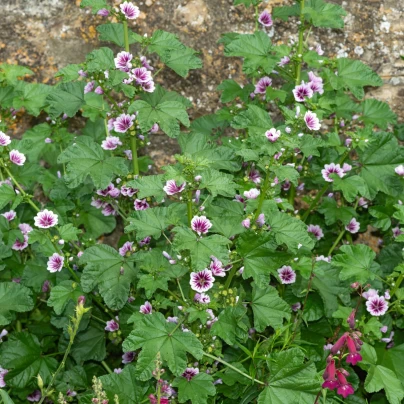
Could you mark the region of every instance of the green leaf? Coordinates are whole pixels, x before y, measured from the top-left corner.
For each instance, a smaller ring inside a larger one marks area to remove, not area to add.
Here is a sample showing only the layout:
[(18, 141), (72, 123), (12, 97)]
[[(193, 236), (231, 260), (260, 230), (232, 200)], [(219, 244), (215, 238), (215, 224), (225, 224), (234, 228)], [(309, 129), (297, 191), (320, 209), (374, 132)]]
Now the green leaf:
[(7, 341), (2, 343), (0, 353), (0, 362), (2, 367), (9, 370), (6, 379), (7, 386), (23, 389), (22, 388), (33, 382), (39, 374), (47, 385), (50, 381), (52, 374), (56, 369), (58, 365), (58, 361), (54, 358), (42, 356), (42, 351), (38, 339), (35, 335), (22, 332), (10, 334)]
[(68, 82), (76, 80), (80, 77), (79, 76), (78, 72), (81, 68), (81, 66), (77, 64), (70, 64), (65, 67), (59, 70), (55, 75), (56, 78), (61, 77), (62, 78), (62, 82)]
[(85, 82), (70, 82), (68, 83), (63, 83), (56, 87), (46, 98), (46, 102), (50, 104), (50, 111), (49, 113), (52, 118), (56, 118), (63, 113), (66, 113), (69, 117), (73, 117), (78, 111), (84, 103), (84, 90)]
[(80, 230), (75, 227), (70, 223), (69, 223), (58, 228), (59, 233), (61, 238), (65, 241), (70, 241), (74, 240), (74, 241), (78, 240), (77, 234), (81, 234), (81, 230)]
[(362, 196), (367, 194), (367, 187), (362, 177), (356, 175), (348, 177), (341, 178), (335, 175), (333, 181), (333, 190), (337, 190), (342, 191), (345, 199), (349, 202), (353, 202), (358, 194)]
[(360, 118), (364, 123), (376, 125), (382, 129), (386, 129), (388, 124), (392, 124), (397, 123), (397, 118), (396, 114), (392, 111), (387, 103), (374, 99), (366, 99), (361, 105), (362, 111), (362, 115)]
[(177, 50), (184, 49), (185, 45), (181, 43), (176, 35), (162, 30), (156, 30), (150, 39), (150, 43), (148, 47), (150, 52), (156, 52), (160, 56), (172, 50)]
[(108, 6), (106, 0), (82, 0), (80, 4), (81, 9), (82, 8), (87, 7), (91, 7), (92, 9), (93, 14), (96, 14), (99, 10), (104, 8), (108, 8)]
[(163, 181), (164, 175), (152, 175), (127, 182), (127, 186), (138, 189), (137, 198), (141, 199), (149, 197), (154, 197), (161, 200), (165, 196)]
[[(97, 26), (97, 30), (100, 34), (99, 39), (101, 41), (107, 41), (112, 42), (119, 46), (119, 47), (123, 48), (125, 47), (124, 36), (124, 31), (123, 24), (119, 23), (108, 23), (110, 24), (105, 24)], [(142, 42), (143, 37), (137, 34), (130, 30), (128, 30), (128, 34), (129, 44), (132, 44), (136, 42)]]
[(14, 108), (18, 109), (24, 107), (28, 113), (34, 116), (38, 116), (47, 104), (46, 97), (53, 91), (52, 87), (44, 84), (33, 83), (29, 83), (19, 82), (25, 84), (22, 86), (17, 86), (18, 96), (14, 98), (13, 103)]
[(74, 359), (77, 363), (81, 363), (88, 360), (102, 361), (106, 356), (106, 339), (104, 325), (92, 322), (88, 328), (84, 331), (77, 334), (71, 353)]
[(116, 221), (115, 217), (111, 216), (105, 217), (100, 210), (90, 206), (86, 206), (80, 213), (80, 216), (76, 220), (77, 225), (83, 225), (85, 229), (86, 233), (88, 237), (96, 239), (102, 235), (109, 234), (115, 229), (116, 225)]
[(271, 87), (267, 87), (266, 91), (266, 95), (270, 101), (271, 100), (279, 99), (282, 103), (286, 101), (285, 100), (288, 94), (286, 91), (280, 90), (275, 89)]
[(35, 161), (44, 155), (49, 148), (49, 144), (45, 143), (45, 139), (51, 137), (53, 129), (46, 123), (42, 123), (31, 128), (25, 132), (23, 136), (23, 140), (29, 142), (30, 146), (25, 153), (31, 161)]
[(345, 10), (341, 6), (325, 2), (322, 0), (308, 0), (304, 8), (303, 12), (306, 18), (310, 20), (315, 27), (340, 28), (344, 28), (344, 21), (342, 17), (347, 14)]
[(216, 394), (216, 390), (213, 384), (213, 377), (205, 373), (197, 373), (189, 382), (186, 378), (181, 376), (176, 378), (173, 383), (173, 387), (178, 387), (178, 398), (180, 403), (183, 403), (190, 399), (193, 404), (207, 404), (208, 396), (213, 396)]
[(131, 282), (134, 280), (136, 274), (134, 269), (133, 262), (129, 259), (120, 255), (116, 250), (109, 246), (101, 244), (86, 249), (80, 259), (80, 263), (86, 264), (81, 279), (81, 284), (85, 292), (91, 292), (94, 288), (98, 286), (99, 291), (108, 307), (114, 310), (119, 310), (126, 304), (129, 294)]
[(201, 359), (203, 355), (203, 348), (201, 343), (191, 331), (184, 332), (172, 323), (167, 323), (165, 317), (160, 313), (155, 313), (148, 315), (144, 315), (141, 321), (137, 324), (135, 329), (124, 342), (123, 347), (124, 351), (133, 351), (142, 348), (137, 360), (135, 377), (141, 380), (148, 380), (152, 375), (158, 353), (160, 353), (161, 360), (167, 363), (169, 368), (173, 374), (178, 376), (184, 372), (188, 364), (187, 352), (197, 359)]
[(81, 287), (75, 282), (68, 280), (62, 282), (56, 286), (52, 287), (51, 291), (50, 296), (47, 303), (49, 307), (53, 307), (56, 314), (59, 315), (61, 314), (69, 301), (72, 300), (77, 303), (78, 298), (83, 294)]
[(236, 39), (227, 44), (224, 51), (225, 56), (236, 56), (244, 58), (243, 68), (243, 72), (247, 74), (252, 74), (261, 68), (263, 69), (265, 73), (270, 74), (279, 61), (279, 57), (271, 54), (273, 48), (270, 40), (267, 34), (262, 31), (257, 31), (253, 34), (238, 34)]
[(8, 203), (12, 203), (16, 197), (17, 196), (13, 188), (9, 185), (5, 183), (3, 183), (0, 187), (0, 209), (3, 209)]
[(265, 136), (265, 132), (273, 127), (272, 121), (268, 113), (268, 112), (257, 106), (253, 105), (248, 105), (248, 109), (235, 116), (232, 122), (231, 121), (231, 126), (236, 129), (246, 129), (247, 127), (250, 136), (256, 136), (266, 140)]
[(238, 339), (245, 341), (247, 337), (248, 326), (246, 322), (242, 321), (246, 316), (246, 309), (240, 305), (235, 307), (227, 307), (220, 313), (216, 322), (214, 322), (211, 328), (211, 335), (218, 336), (225, 341), (228, 345), (235, 345)]
[(58, 158), (58, 163), (67, 163), (67, 173), (65, 177), (68, 187), (75, 188), (84, 182), (88, 175), (90, 175), (96, 188), (101, 189), (105, 189), (114, 177), (114, 174), (121, 175), (126, 175), (128, 171), (124, 158), (114, 157), (104, 158), (104, 152), (100, 145), (96, 143), (90, 137), (84, 136), (77, 138), (76, 142), (61, 153)]
[(30, 289), (23, 286), (14, 282), (5, 282), (3, 281), (0, 285), (0, 325), (6, 325), (10, 323), (14, 318), (13, 312), (26, 312), (32, 310), (34, 306), (34, 303), (32, 298)]
[(23, 77), (27, 75), (33, 75), (34, 73), (29, 69), (23, 66), (22, 66), (15, 64), (9, 64), (3, 63), (1, 64), (0, 65), (0, 81), (4, 80), (8, 83), (6, 84), (11, 84), (15, 85), (18, 81), (18, 77)]
[(348, 224), (352, 218), (357, 216), (357, 215), (354, 209), (350, 207), (338, 206), (337, 201), (332, 198), (324, 198), (323, 201), (317, 211), (325, 216), (325, 221), (327, 225), (331, 225), (335, 223), (340, 219), (344, 225)]
[(103, 72), (106, 70), (113, 69), (115, 68), (114, 57), (113, 51), (109, 48), (105, 47), (100, 48), (95, 50), (88, 54), (86, 58), (86, 70), (90, 73)]
[(236, 185), (232, 180), (234, 176), (212, 169), (207, 169), (202, 172), (202, 179), (200, 183), (200, 188), (206, 188), (211, 194), (214, 199), (218, 194), (227, 197), (233, 197), (236, 192)]
[(295, 185), (299, 184), (298, 183), (298, 180), (300, 176), (299, 172), (294, 168), (289, 166), (284, 165), (286, 166), (281, 166), (275, 167), (274, 172), (280, 182), (282, 182), (286, 180), (288, 180)]
[(278, 18), (284, 21), (287, 21), (289, 17), (294, 16), (298, 16), (300, 13), (300, 7), (298, 3), (297, 3), (292, 6), (288, 6), (276, 7), (273, 8), (272, 17), (274, 18)]
[(319, 152), (318, 148), (323, 147), (326, 145), (325, 141), (320, 138), (313, 137), (309, 135), (305, 134), (306, 135), (301, 138), (300, 148), (305, 156), (307, 157), (311, 155), (316, 156), (320, 156), (320, 152)]
[(0, 389), (0, 396), (3, 402), (3, 404), (15, 404), (14, 401), (13, 401), (5, 390)]
[(160, 55), (160, 57), (163, 63), (170, 68), (175, 72), (182, 77), (186, 77), (190, 70), (203, 68), (202, 60), (197, 56), (198, 53), (191, 48), (185, 47), (184, 49), (180, 49), (176, 50), (168, 51), (164, 54)]
[(259, 332), (264, 331), (267, 326), (270, 326), (276, 330), (283, 326), (283, 319), (290, 320), (290, 307), (284, 300), (280, 298), (276, 289), (271, 286), (267, 286), (264, 290), (259, 288), (254, 284), (253, 289), (251, 305), (254, 316), (254, 328)]
[(173, 96), (171, 92), (166, 92), (158, 86), (153, 94), (145, 94), (141, 96), (141, 100), (138, 100), (131, 104), (128, 109), (128, 113), (138, 112), (138, 118), (141, 129), (145, 132), (149, 131), (154, 124), (158, 123), (162, 131), (171, 137), (177, 137), (180, 133), (180, 127), (179, 122), (188, 127), (190, 124), (185, 104), (179, 100), (173, 100)]
[(219, 235), (214, 235), (199, 237), (191, 230), (187, 228), (175, 227), (172, 232), (176, 233), (172, 247), (178, 251), (185, 250), (189, 250), (192, 261), (192, 269), (198, 271), (207, 267), (212, 255), (224, 262), (228, 262), (228, 249), (229, 239)]
[(364, 86), (380, 86), (384, 83), (379, 76), (369, 67), (360, 61), (346, 58), (339, 58), (337, 61), (338, 76), (339, 80), (345, 88), (349, 89), (356, 98), (362, 99), (364, 95)]
[(85, 94), (84, 98), (85, 100), (85, 104), (82, 108), (82, 115), (88, 118), (94, 122), (100, 118), (104, 119), (107, 117), (107, 113), (110, 109), (108, 103), (104, 100), (103, 96), (92, 92)]
[(238, 97), (242, 98), (242, 97), (244, 93), (243, 89), (236, 81), (232, 80), (224, 80), (217, 88), (217, 90), (222, 91), (222, 94), (220, 100), (222, 103), (226, 103), (232, 101)]
[(374, 251), (368, 246), (361, 244), (355, 245), (345, 245), (340, 247), (339, 251), (342, 254), (336, 254), (332, 260), (332, 265), (342, 270), (339, 275), (341, 280), (353, 279), (362, 284), (366, 283), (369, 279), (373, 279), (375, 270), (378, 268), (378, 264), (374, 262), (376, 255)]

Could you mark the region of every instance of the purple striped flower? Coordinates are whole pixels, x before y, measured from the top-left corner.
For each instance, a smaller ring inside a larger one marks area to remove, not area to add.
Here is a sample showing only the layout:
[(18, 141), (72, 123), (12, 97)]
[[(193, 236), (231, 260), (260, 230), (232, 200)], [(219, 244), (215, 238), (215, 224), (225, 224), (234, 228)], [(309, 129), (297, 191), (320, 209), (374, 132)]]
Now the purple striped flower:
[(324, 236), (323, 232), (320, 226), (318, 225), (314, 225), (310, 224), (307, 229), (308, 232), (312, 234), (319, 240)]
[(152, 76), (150, 71), (149, 71), (144, 67), (139, 68), (139, 67), (132, 70), (132, 73), (137, 84), (146, 83), (152, 80)]
[(376, 296), (378, 295), (370, 297), (367, 301), (366, 304), (367, 311), (372, 315), (375, 316), (379, 316), (383, 315), (387, 312), (388, 308), (388, 303), (383, 296)]
[(6, 384), (4, 379), (5, 375), (9, 372), (7, 369), (3, 369), (0, 365), (0, 388), (2, 388), (6, 387)]
[(88, 82), (84, 88), (84, 94), (85, 94), (89, 93), (93, 91), (95, 86), (95, 82), (93, 81), (89, 81), (91, 82)]
[(194, 216), (192, 220), (191, 221), (191, 227), (193, 231), (197, 232), (198, 235), (204, 234), (208, 233), (209, 229), (213, 226), (209, 219), (206, 218), (206, 216)]
[(11, 142), (11, 138), (7, 135), (1, 131), (0, 132), (0, 146), (4, 146), (2, 147), (9, 145)]
[(22, 166), (23, 166), (26, 160), (26, 158), (24, 154), (19, 152), (19, 151), (14, 149), (9, 152), (9, 157), (11, 162), (17, 165)]
[(319, 93), (320, 95), (324, 93), (323, 84), (322, 82), (314, 81), (310, 81), (308, 84), (308, 85), (313, 92), (314, 93)]
[(268, 140), (273, 143), (281, 136), (281, 134), (280, 130), (276, 130), (276, 128), (271, 128), (271, 129), (265, 132), (265, 135)]
[(264, 77), (263, 77), (256, 83), (254, 93), (259, 94), (265, 94), (266, 92), (267, 87), (271, 86), (272, 82), (272, 79), (266, 76)]
[(142, 65), (142, 66), (149, 70), (154, 70), (154, 68), (150, 65), (150, 61), (148, 60), (147, 60), (146, 56), (142, 56), (140, 57), (140, 61)]
[(28, 247), (28, 236), (24, 234), (23, 237), (23, 241), (21, 241), (18, 239), (16, 239), (11, 248), (16, 251), (21, 251)]
[(182, 375), (182, 377), (186, 378), (189, 381), (195, 376), (199, 373), (199, 369), (198, 368), (188, 367), (190, 368), (186, 368), (186, 369)]
[(248, 176), (249, 180), (250, 180), (256, 184), (259, 184), (261, 181), (260, 172), (257, 170), (253, 168), (250, 168), (252, 169), (248, 172)]
[(316, 114), (310, 111), (307, 111), (305, 114), (304, 119), (307, 127), (311, 130), (318, 130), (322, 127), (321, 126), (320, 122)]
[(64, 261), (64, 257), (58, 254), (59, 253), (55, 253), (50, 257), (49, 258), (47, 264), (47, 270), (52, 273), (59, 272), (60, 272), (63, 267)]
[(204, 293), (196, 293), (194, 297), (194, 301), (201, 304), (209, 304), (210, 302), (211, 301), (209, 296)]
[(16, 216), (16, 212), (14, 210), (10, 210), (10, 211), (3, 213), (1, 215), (6, 218), (9, 222), (13, 220)]
[(113, 319), (108, 321), (107, 320), (105, 330), (111, 332), (113, 332), (119, 330), (119, 323)]
[(139, 8), (132, 3), (126, 1), (120, 5), (120, 9), (123, 15), (128, 19), (135, 19), (139, 17), (140, 13)]
[(103, 208), (101, 212), (104, 216), (116, 216), (117, 214), (117, 212), (113, 206), (107, 203), (104, 206), (103, 204)]
[(290, 63), (290, 58), (288, 56), (284, 56), (284, 58), (283, 56), (278, 64), (278, 66), (282, 67)]
[(121, 142), (119, 137), (113, 136), (109, 136), (104, 140), (102, 141), (101, 146), (104, 150), (115, 150), (118, 146), (122, 145), (122, 142)]
[(399, 236), (399, 235), (403, 234), (403, 232), (398, 226), (392, 229), (394, 239), (395, 238)]
[(357, 233), (359, 231), (360, 227), (360, 223), (355, 220), (357, 219), (353, 218), (352, 218), (348, 225), (345, 226), (345, 229), (349, 232), (353, 234)]
[(210, 270), (213, 272), (211, 273), (215, 276), (224, 277), (226, 276), (225, 268), (224, 270), (223, 265), (221, 261), (214, 257), (210, 257), (212, 258), (212, 260), (210, 264)]
[(125, 196), (131, 197), (138, 192), (138, 190), (130, 187), (124, 186), (122, 186), (121, 189), (121, 193), (124, 197)]
[(42, 397), (41, 392), (40, 390), (36, 390), (27, 396), (27, 400), (31, 402), (38, 402), (41, 398)]
[(282, 284), (291, 284), (295, 282), (296, 280), (296, 274), (294, 270), (289, 266), (282, 266), (281, 268), (277, 270), (280, 279)]
[(53, 213), (52, 211), (45, 209), (44, 210), (38, 213), (34, 218), (34, 225), (40, 228), (49, 228), (57, 225), (58, 223), (58, 215)]
[(145, 301), (145, 303), (144, 304), (140, 306), (140, 308), (139, 312), (146, 315), (148, 314), (152, 314), (152, 306), (149, 301)]
[(108, 10), (104, 8), (102, 9), (100, 9), (97, 13), (97, 15), (104, 16), (102, 17), (107, 17), (109, 14), (109, 10)]
[(330, 176), (331, 174), (335, 174), (339, 176), (340, 178), (344, 177), (345, 174), (343, 170), (340, 166), (339, 164), (331, 163), (325, 165), (323, 170), (321, 170), (322, 175), (325, 181), (329, 182), (333, 182), (333, 180)]
[(125, 364), (131, 363), (134, 359), (136, 355), (136, 352), (132, 351), (127, 351), (129, 352), (125, 352), (122, 356), (122, 363)]
[(155, 89), (155, 84), (153, 80), (151, 80), (149, 81), (141, 84), (142, 89), (146, 92), (153, 93)]
[(294, 88), (293, 92), (295, 100), (298, 102), (304, 102), (306, 98), (312, 98), (313, 94), (313, 90), (311, 88), (309, 84), (305, 84), (302, 80), (302, 83)]
[(117, 55), (115, 59), (114, 57), (115, 67), (118, 69), (125, 72), (129, 72), (132, 67), (132, 65), (131, 61), (133, 57), (131, 53), (124, 51), (117, 53)]
[(134, 208), (136, 211), (145, 210), (149, 208), (149, 204), (147, 203), (146, 198), (141, 200), (140, 199), (136, 199), (134, 202)]
[(121, 133), (126, 133), (126, 132), (133, 124), (135, 117), (134, 115), (125, 114), (121, 114), (114, 122), (113, 124), (114, 128), (115, 131)]
[(264, 26), (267, 27), (269, 27), (273, 25), (272, 17), (270, 13), (266, 10), (264, 10), (260, 15), (258, 19), (259, 23)]
[(138, 242), (139, 246), (142, 247), (146, 245), (150, 244), (151, 240), (151, 238), (152, 237), (148, 236)]
[(205, 269), (199, 272), (192, 272), (190, 275), (190, 282), (191, 288), (195, 291), (199, 293), (202, 293), (207, 291), (213, 287), (213, 284), (215, 280), (211, 270), (207, 269)]
[(127, 253), (132, 251), (133, 242), (128, 241), (124, 243), (120, 249), (119, 247), (119, 254), (122, 256), (126, 256)]
[(244, 191), (244, 196), (248, 199), (256, 199), (260, 194), (260, 190), (256, 189), (257, 188), (253, 188), (248, 191)]
[(178, 186), (177, 185), (175, 181), (176, 180), (168, 180), (163, 188), (167, 195), (175, 195), (173, 194), (179, 193), (183, 191), (186, 185), (186, 182), (185, 182)]

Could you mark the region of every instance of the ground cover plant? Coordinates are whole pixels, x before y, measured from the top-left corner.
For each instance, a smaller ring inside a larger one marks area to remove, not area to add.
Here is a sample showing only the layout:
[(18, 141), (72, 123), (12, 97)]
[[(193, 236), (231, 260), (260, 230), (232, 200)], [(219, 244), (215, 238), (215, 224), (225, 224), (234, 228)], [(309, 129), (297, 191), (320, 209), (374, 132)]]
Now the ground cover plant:
[[(328, 58), (319, 44), (312, 48), (307, 44), (311, 31), (320, 28), (342, 29), (345, 12), (340, 6), (318, 0), (304, 0), (266, 12), (260, 0), (235, 0), (235, 4), (256, 15), (255, 31), (249, 34), (227, 33), (220, 40), (226, 56), (243, 58), (244, 83), (226, 79), (218, 88), (222, 100), (216, 112), (190, 122), (187, 111), (190, 100), (155, 83), (163, 66), (182, 76), (202, 66), (197, 52), (181, 43), (175, 35), (158, 29), (150, 38), (137, 31), (138, 6), (127, 1), (115, 8), (105, 0), (82, 0), (81, 5), (99, 16), (98, 33), (106, 45), (91, 52), (81, 64), (68, 65), (57, 73), (57, 85), (38, 84), (28, 79), (32, 72), (23, 66), (0, 64), (0, 209), (0, 333), (0, 400), (5, 403), (178, 403), (304, 403), (399, 404), (404, 398), (403, 244), (404, 231), (404, 150), (400, 143), (403, 133), (387, 103), (365, 97), (365, 87), (383, 85), (379, 76), (360, 60)], [(151, 160), (142, 150), (158, 131), (178, 140), (181, 150), (174, 164), (164, 167), (160, 174), (150, 174)], [(289, 19), (295, 22), (299, 41), (281, 45), (272, 44), (266, 30)], [(17, 110), (23, 110), (42, 122), (26, 131), (20, 140), (15, 138), (10, 128)], [(78, 116), (87, 120), (81, 132), (69, 132), (69, 121)], [(364, 243), (371, 230), (380, 243), (372, 248)], [(118, 234), (118, 249), (108, 244), (109, 233)]]

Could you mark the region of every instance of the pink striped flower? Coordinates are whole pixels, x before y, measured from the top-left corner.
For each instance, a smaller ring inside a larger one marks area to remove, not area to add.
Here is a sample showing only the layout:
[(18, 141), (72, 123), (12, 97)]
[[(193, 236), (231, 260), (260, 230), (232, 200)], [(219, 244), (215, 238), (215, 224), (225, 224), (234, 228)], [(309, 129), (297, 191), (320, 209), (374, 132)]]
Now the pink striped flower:
[(211, 257), (212, 260), (210, 264), (210, 270), (213, 272), (211, 273), (215, 276), (224, 277), (226, 276), (225, 268), (224, 270), (223, 265), (221, 261), (214, 257)]
[(16, 216), (16, 212), (14, 210), (10, 210), (9, 212), (2, 213), (1, 215), (6, 218), (9, 222), (13, 220)]
[(289, 266), (282, 266), (281, 268), (277, 270), (282, 284), (291, 284), (295, 282), (296, 280), (296, 274), (294, 270)]
[(115, 131), (121, 133), (125, 133), (133, 124), (135, 117), (134, 115), (125, 114), (121, 114), (114, 122), (113, 124), (114, 128)]
[(325, 181), (329, 182), (333, 182), (333, 179), (329, 176), (332, 174), (337, 174), (340, 178), (344, 177), (345, 174), (343, 170), (340, 166), (339, 164), (331, 163), (325, 165), (323, 170), (321, 170), (322, 175)]
[(320, 226), (318, 225), (314, 225), (310, 224), (307, 229), (308, 232), (312, 234), (319, 240), (324, 236), (323, 232)]
[(288, 56), (284, 56), (284, 58), (283, 56), (278, 64), (278, 66), (282, 67), (290, 63), (290, 58)]
[(44, 210), (38, 213), (34, 218), (34, 225), (40, 228), (49, 228), (57, 225), (58, 223), (58, 215), (53, 213), (52, 211), (45, 209)]
[(140, 67), (142, 68), (136, 68), (132, 70), (132, 73), (137, 84), (144, 83), (146, 83), (152, 80), (152, 76), (150, 71), (149, 71), (144, 67)]
[(103, 205), (103, 208), (101, 212), (104, 216), (116, 216), (117, 214), (117, 212), (113, 206), (107, 203), (108, 204)]
[(146, 245), (150, 244), (151, 240), (151, 238), (152, 237), (148, 236), (138, 242), (139, 246), (142, 247)]
[(4, 146), (2, 147), (9, 145), (11, 142), (11, 138), (7, 135), (1, 131), (0, 132), (0, 146)]
[(136, 199), (134, 203), (134, 209), (137, 211), (141, 210), (145, 210), (149, 208), (149, 204), (147, 203), (146, 198), (141, 200), (140, 199)]
[(153, 93), (155, 89), (155, 84), (153, 80), (151, 80), (149, 81), (141, 84), (142, 89), (146, 92)]
[(132, 252), (132, 250), (133, 242), (128, 241), (124, 243), (120, 249), (119, 247), (119, 254), (122, 256), (126, 256), (127, 253)]
[(194, 216), (192, 220), (191, 221), (191, 226), (192, 230), (196, 232), (199, 236), (202, 234), (206, 234), (212, 226), (212, 224), (209, 219), (206, 218), (206, 216)]
[(146, 300), (144, 304), (140, 306), (140, 308), (139, 312), (146, 315), (148, 314), (152, 314), (152, 305), (147, 301)]
[(357, 233), (359, 231), (360, 227), (360, 223), (355, 220), (357, 219), (353, 218), (352, 218), (348, 225), (345, 226), (345, 229), (349, 232), (353, 234)]
[(248, 191), (244, 191), (244, 196), (248, 199), (256, 199), (260, 194), (260, 190), (256, 189), (257, 188), (253, 188)]
[(209, 304), (210, 302), (211, 301), (209, 296), (204, 293), (196, 293), (194, 297), (194, 301), (201, 304)]
[(138, 192), (138, 190), (130, 187), (124, 186), (122, 186), (121, 189), (121, 193), (124, 197), (125, 196), (131, 197)]
[(128, 351), (130, 352), (125, 352), (122, 356), (122, 363), (125, 364), (131, 363), (134, 359), (136, 355), (136, 352), (132, 351)]
[(63, 267), (64, 261), (64, 257), (58, 254), (59, 253), (55, 253), (50, 257), (49, 258), (47, 264), (47, 270), (52, 273), (59, 272), (60, 272)]
[(97, 94), (100, 95), (104, 94), (104, 91), (101, 86), (97, 86), (95, 90), (93, 91)]
[(17, 165), (22, 166), (23, 166), (26, 160), (26, 158), (24, 154), (19, 152), (19, 151), (14, 149), (9, 152), (9, 157), (11, 162)]
[(265, 132), (265, 135), (268, 140), (273, 143), (281, 136), (281, 134), (280, 130), (276, 130), (276, 128), (271, 128), (271, 129)]
[(119, 323), (113, 319), (108, 321), (107, 320), (105, 330), (110, 332), (114, 332), (118, 330), (119, 330)]
[(250, 180), (256, 184), (259, 184), (261, 181), (260, 172), (257, 170), (253, 168), (248, 172), (248, 176), (249, 180)]
[(259, 94), (265, 94), (266, 92), (267, 87), (271, 86), (272, 82), (272, 79), (266, 76), (264, 77), (263, 77), (256, 83), (254, 93)]
[(129, 72), (132, 67), (132, 65), (131, 61), (133, 57), (131, 53), (124, 51), (117, 53), (117, 55), (115, 59), (114, 57), (115, 67), (118, 69), (125, 72)]
[(186, 378), (189, 381), (195, 376), (199, 373), (199, 369), (198, 368), (188, 367), (190, 368), (186, 368), (186, 369), (182, 375), (182, 377)]
[(9, 372), (7, 369), (3, 369), (0, 365), (0, 388), (2, 388), (6, 387), (6, 384), (4, 379), (5, 375)]
[(185, 188), (186, 184), (186, 182), (185, 182), (178, 186), (177, 185), (175, 181), (176, 180), (168, 180), (163, 188), (167, 195), (174, 195), (174, 194), (182, 192)]
[(109, 14), (109, 10), (108, 10), (104, 8), (102, 9), (100, 9), (97, 13), (97, 15), (104, 16), (102, 17), (107, 17)]
[(87, 83), (84, 89), (84, 94), (86, 94), (92, 92), (94, 88), (95, 84), (95, 82), (93, 81), (91, 81)]
[(366, 306), (367, 310), (371, 315), (375, 316), (379, 316), (383, 315), (387, 312), (388, 308), (388, 303), (383, 296), (379, 296), (375, 295), (377, 296), (372, 296), (367, 299)]
[(150, 65), (150, 61), (148, 60), (147, 60), (146, 56), (142, 56), (140, 57), (140, 61), (142, 65), (142, 66), (149, 70), (154, 70), (154, 68)]
[(126, 1), (120, 5), (120, 9), (122, 14), (128, 19), (135, 19), (139, 17), (140, 13), (139, 8), (132, 3)]
[(113, 136), (109, 136), (104, 140), (102, 141), (101, 146), (104, 150), (115, 150), (117, 147), (122, 145), (122, 142), (121, 142), (119, 137)]
[(21, 241), (18, 239), (17, 238), (11, 248), (16, 251), (21, 251), (28, 247), (28, 237), (25, 233), (23, 236), (23, 241)]
[(307, 111), (305, 114), (304, 119), (307, 127), (311, 130), (318, 130), (322, 127), (321, 126), (320, 122), (316, 114), (310, 111)]
[(202, 293), (207, 291), (213, 287), (213, 284), (215, 280), (211, 270), (207, 269), (205, 269), (199, 272), (192, 272), (190, 276), (190, 282), (191, 288), (195, 291), (199, 293)]
[(311, 88), (309, 84), (305, 84), (303, 81), (300, 85), (296, 86), (294, 90), (292, 91), (294, 95), (295, 100), (298, 102), (304, 102), (306, 98), (312, 98), (313, 94), (313, 90)]
[(264, 10), (260, 15), (258, 19), (259, 23), (266, 27), (269, 27), (273, 25), (272, 17), (270, 13), (266, 10)]

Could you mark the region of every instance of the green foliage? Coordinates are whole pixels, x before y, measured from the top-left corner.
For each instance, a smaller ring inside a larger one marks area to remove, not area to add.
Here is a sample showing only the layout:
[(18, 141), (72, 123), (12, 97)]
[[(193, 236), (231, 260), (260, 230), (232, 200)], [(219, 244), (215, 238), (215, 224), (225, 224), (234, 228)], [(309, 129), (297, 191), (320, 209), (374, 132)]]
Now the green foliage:
[(14, 318), (14, 312), (25, 312), (29, 311), (33, 309), (34, 303), (29, 289), (21, 285), (11, 282), (4, 282), (0, 284), (0, 325), (6, 325), (10, 323)]
[(199, 373), (192, 378), (189, 382), (185, 377), (178, 377), (174, 380), (173, 385), (174, 387), (178, 387), (178, 394), (179, 402), (183, 403), (190, 399), (192, 403), (199, 404), (206, 404), (209, 396), (215, 396), (216, 390), (213, 384), (213, 377), (205, 373)]

